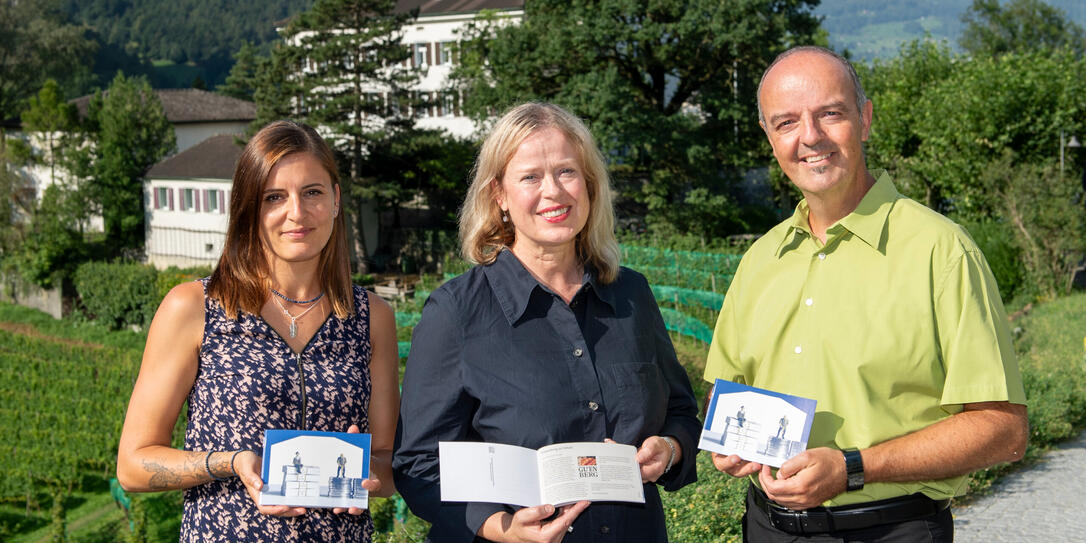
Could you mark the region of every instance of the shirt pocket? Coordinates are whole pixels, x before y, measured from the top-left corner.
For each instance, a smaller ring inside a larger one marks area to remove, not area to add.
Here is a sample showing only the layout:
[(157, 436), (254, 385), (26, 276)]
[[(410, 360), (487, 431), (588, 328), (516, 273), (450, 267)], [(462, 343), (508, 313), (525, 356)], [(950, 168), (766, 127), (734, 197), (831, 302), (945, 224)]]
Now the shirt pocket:
[(614, 424), (615, 441), (639, 445), (641, 440), (656, 433), (662, 429), (667, 414), (668, 387), (658, 366), (654, 363), (611, 364), (604, 373), (607, 379), (602, 385), (608, 413)]

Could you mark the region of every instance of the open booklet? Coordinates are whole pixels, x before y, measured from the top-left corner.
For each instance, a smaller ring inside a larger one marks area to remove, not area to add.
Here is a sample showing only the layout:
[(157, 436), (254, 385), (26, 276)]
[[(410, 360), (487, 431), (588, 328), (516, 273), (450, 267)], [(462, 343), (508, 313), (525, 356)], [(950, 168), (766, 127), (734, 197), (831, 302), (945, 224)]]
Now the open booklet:
[(806, 449), (815, 411), (816, 400), (776, 392), (718, 379), (715, 383), (698, 447), (701, 449), (728, 455), (734, 454), (746, 460), (777, 467)]
[(370, 476), (370, 434), (287, 430), (265, 430), (262, 470), (263, 487), (260, 494), (260, 504), (319, 508), (348, 507), (368, 508), (368, 491), (362, 487), (362, 481)]
[(549, 504), (559, 506), (583, 500), (594, 501), (616, 501), (644, 503), (644, 492), (635, 447), (629, 445), (595, 442), (555, 443), (536, 450), (511, 445), (477, 442), (439, 442), (441, 500), (452, 502), (486, 502), (525, 506)]

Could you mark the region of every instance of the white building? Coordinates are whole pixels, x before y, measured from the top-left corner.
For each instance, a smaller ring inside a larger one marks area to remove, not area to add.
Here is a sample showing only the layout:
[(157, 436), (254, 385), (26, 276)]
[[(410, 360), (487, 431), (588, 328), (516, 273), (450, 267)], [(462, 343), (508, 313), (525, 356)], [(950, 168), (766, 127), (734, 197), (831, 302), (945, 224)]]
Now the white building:
[(162, 269), (170, 266), (187, 267), (206, 265), (214, 266), (221, 253), (228, 221), (228, 205), (234, 168), (243, 148), (236, 140), (241, 135), (218, 135), (206, 139), (202, 142), (157, 164), (149, 170), (144, 188), (146, 242), (145, 251), (148, 263)]
[[(255, 105), (200, 90), (156, 90), (177, 133), (179, 153), (154, 166), (148, 173), (144, 197), (146, 213), (146, 256), (155, 267), (213, 265), (219, 260), (227, 224), (227, 207), (233, 170), (241, 150), (233, 136), (218, 136), (222, 134), (242, 133), (255, 115)], [(396, 10), (402, 13), (418, 7), (419, 17), (403, 31), (403, 41), (411, 46), (410, 67), (421, 69), (420, 80), (415, 88), (431, 105), (413, 111), (418, 127), (443, 129), (454, 137), (467, 138), (473, 136), (476, 128), (471, 120), (461, 114), (459, 96), (450, 88), (448, 77), (457, 60), (454, 46), (461, 36), (459, 31), (483, 10), (491, 10), (499, 24), (517, 24), (524, 17), (523, 0), (398, 0)], [(372, 251), (376, 249), (378, 224), (376, 212), (364, 209), (366, 245)]]
[(497, 24), (518, 24), (524, 17), (523, 0), (399, 0), (395, 9), (399, 12), (405, 12), (415, 8), (419, 9), (418, 18), (404, 30), (403, 42), (411, 46), (410, 66), (421, 69), (420, 79), (415, 89), (432, 105), (415, 111), (416, 125), (421, 128), (437, 128), (446, 130), (450, 135), (461, 138), (471, 137), (475, 132), (476, 128), (471, 120), (460, 113), (460, 96), (449, 86), (449, 76), (458, 59), (455, 46), (462, 36), (462, 29), (483, 10), (493, 10)]

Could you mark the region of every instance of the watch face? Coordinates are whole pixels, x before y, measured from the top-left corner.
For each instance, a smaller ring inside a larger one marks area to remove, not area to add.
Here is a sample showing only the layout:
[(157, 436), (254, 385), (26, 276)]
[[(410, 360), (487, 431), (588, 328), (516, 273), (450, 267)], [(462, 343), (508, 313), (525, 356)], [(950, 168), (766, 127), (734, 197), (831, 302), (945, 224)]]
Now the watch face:
[(851, 491), (856, 490), (862, 489), (864, 485), (864, 479), (862, 471), (861, 473), (852, 473), (848, 474), (847, 485), (847, 490)]

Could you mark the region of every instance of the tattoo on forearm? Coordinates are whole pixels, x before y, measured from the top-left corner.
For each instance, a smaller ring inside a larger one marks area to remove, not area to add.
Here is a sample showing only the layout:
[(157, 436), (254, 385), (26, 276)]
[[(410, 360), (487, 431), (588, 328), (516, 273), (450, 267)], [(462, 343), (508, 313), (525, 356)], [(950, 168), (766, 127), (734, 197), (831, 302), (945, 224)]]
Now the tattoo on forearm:
[[(202, 465), (189, 454), (183, 464), (179, 467), (170, 467), (153, 460), (142, 460), (144, 470), (151, 474), (148, 484), (150, 488), (157, 490), (180, 489), (188, 479), (193, 485), (201, 481), (200, 475), (204, 470)], [(206, 472), (203, 476), (206, 480)]]

